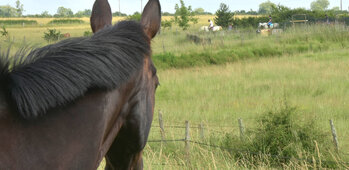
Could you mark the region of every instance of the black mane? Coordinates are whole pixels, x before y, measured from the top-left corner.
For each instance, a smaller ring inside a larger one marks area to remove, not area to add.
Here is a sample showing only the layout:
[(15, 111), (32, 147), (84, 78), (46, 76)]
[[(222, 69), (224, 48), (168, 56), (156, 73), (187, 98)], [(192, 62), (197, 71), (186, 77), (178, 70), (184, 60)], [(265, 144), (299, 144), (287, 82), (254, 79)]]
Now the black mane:
[(0, 84), (8, 92), (20, 115), (25, 118), (35, 118), (46, 113), (48, 109), (63, 106), (68, 103), (85, 94), (89, 89), (94, 88), (110, 90), (118, 87), (130, 78), (130, 76), (142, 67), (144, 56), (150, 54), (149, 38), (145, 34), (140, 24), (130, 21), (123, 21), (114, 26), (105, 28), (91, 37), (75, 38), (62, 41), (58, 43), (33, 50), (26, 56), (17, 54), (14, 58), (9, 58), (7, 53), (0, 56)]

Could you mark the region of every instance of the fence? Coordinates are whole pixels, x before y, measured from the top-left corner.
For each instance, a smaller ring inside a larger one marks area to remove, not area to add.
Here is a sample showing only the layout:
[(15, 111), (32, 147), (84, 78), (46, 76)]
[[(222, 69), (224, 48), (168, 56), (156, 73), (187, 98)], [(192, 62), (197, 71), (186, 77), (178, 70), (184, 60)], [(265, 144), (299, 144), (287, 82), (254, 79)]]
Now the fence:
[[(150, 143), (158, 143), (179, 142), (183, 142), (185, 151), (188, 156), (190, 155), (190, 145), (196, 145), (219, 149), (232, 152), (238, 152), (258, 156), (262, 153), (258, 152), (253, 152), (246, 150), (231, 148), (224, 147), (208, 143), (202, 142), (201, 141), (205, 141), (205, 131), (208, 131), (208, 128), (206, 128), (204, 123), (199, 123), (195, 125), (190, 125), (190, 121), (185, 121), (183, 125), (165, 125), (161, 111), (159, 111), (158, 117), (159, 121), (159, 125), (153, 125), (152, 128), (159, 128), (161, 137), (161, 139), (151, 139), (147, 141)], [(343, 155), (349, 155), (348, 153), (341, 152), (339, 145), (339, 141), (335, 127), (333, 119), (330, 119), (328, 129), (330, 132), (329, 136), (333, 139), (333, 144), (337, 152)], [(252, 131), (246, 129), (243, 119), (239, 118), (236, 125), (226, 126), (214, 126), (220, 128), (238, 128), (239, 136), (242, 141), (246, 140), (246, 131)], [(167, 139), (165, 131), (166, 128), (171, 129), (183, 129), (184, 131), (182, 138), (174, 139)], [(190, 129), (196, 129), (199, 134), (200, 141), (196, 140), (192, 140), (190, 134)], [(349, 167), (349, 162), (330, 161), (326, 160), (320, 160), (321, 162), (334, 163), (339, 163), (345, 167)], [(263, 154), (266, 156), (279, 159), (295, 159), (295, 158), (281, 156), (279, 155)], [(315, 160), (311, 159), (297, 159), (295, 160), (301, 161), (305, 161), (313, 164)], [(210, 131), (217, 133), (226, 133), (224, 132), (210, 129)], [(166, 165), (165, 163), (160, 165)], [(180, 166), (185, 166), (181, 164)]]

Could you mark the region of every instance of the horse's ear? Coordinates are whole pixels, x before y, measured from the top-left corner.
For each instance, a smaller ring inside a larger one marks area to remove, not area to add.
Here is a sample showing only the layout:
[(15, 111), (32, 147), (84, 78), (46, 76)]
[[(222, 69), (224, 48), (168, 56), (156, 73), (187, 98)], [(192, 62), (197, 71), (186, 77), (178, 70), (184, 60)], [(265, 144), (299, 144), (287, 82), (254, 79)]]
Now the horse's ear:
[(97, 32), (98, 31), (108, 25), (111, 25), (112, 23), (112, 14), (110, 6), (108, 2), (108, 0), (96, 0), (93, 6), (92, 13), (90, 18), (90, 22), (93, 33)]
[(159, 0), (149, 0), (147, 4), (144, 9), (141, 20), (141, 25), (142, 25), (145, 32), (148, 36), (150, 38), (154, 38), (158, 31), (159, 31), (161, 22), (161, 6)]

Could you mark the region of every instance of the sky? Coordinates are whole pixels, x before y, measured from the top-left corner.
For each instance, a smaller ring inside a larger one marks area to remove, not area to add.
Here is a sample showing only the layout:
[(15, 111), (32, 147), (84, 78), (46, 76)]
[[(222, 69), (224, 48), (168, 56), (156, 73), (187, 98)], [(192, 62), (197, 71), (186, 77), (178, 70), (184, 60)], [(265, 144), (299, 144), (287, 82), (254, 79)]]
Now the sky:
[[(51, 14), (55, 14), (58, 7), (63, 6), (72, 9), (74, 13), (81, 10), (87, 9), (91, 9), (95, 0), (19, 0), (24, 6), (25, 11), (24, 12), (25, 15), (30, 14), (40, 14), (44, 11), (47, 11)], [(219, 7), (220, 3), (226, 3), (232, 11), (239, 10), (248, 10), (252, 9), (256, 11), (260, 3), (267, 1), (265, 0), (184, 0), (185, 6), (191, 5), (193, 9), (198, 8), (202, 8), (206, 11), (214, 13)], [(122, 13), (131, 14), (137, 11), (140, 11), (142, 7), (146, 4), (147, 0), (120, 0), (120, 9)], [(272, 3), (284, 5), (292, 8), (296, 8), (300, 7), (310, 9), (310, 3), (315, 0), (271, 0)], [(162, 12), (169, 12), (173, 13), (175, 4), (180, 2), (177, 0), (160, 0), (162, 7)], [(113, 12), (119, 11), (119, 0), (109, 0), (111, 7)], [(0, 0), (0, 5), (8, 5), (15, 6), (15, 0)], [(330, 0), (330, 9), (336, 6), (340, 7), (340, 0)], [(349, 0), (343, 0), (343, 10), (348, 10)]]

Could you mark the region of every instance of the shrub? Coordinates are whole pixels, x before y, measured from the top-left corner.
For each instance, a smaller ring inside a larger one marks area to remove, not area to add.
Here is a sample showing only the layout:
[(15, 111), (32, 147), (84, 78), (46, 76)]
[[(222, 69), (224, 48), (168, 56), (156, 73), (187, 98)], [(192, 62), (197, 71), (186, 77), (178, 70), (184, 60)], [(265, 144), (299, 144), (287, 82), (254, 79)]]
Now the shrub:
[(133, 15), (129, 15), (127, 18), (127, 20), (138, 21), (138, 23), (141, 19), (141, 14), (139, 12), (135, 12)]
[(59, 39), (64, 37), (62, 33), (61, 35), (61, 32), (56, 30), (57, 29), (48, 29), (48, 32), (44, 32), (44, 36), (43, 38), (48, 42), (58, 41)]
[(7, 37), (8, 35), (8, 31), (7, 31), (5, 26), (3, 26), (1, 32), (0, 30), (0, 35), (3, 36)]
[(0, 25), (20, 25), (24, 24), (29, 25), (34, 25), (38, 24), (37, 21), (33, 20), (0, 20)]
[[(303, 123), (299, 123), (298, 117), (296, 121), (297, 112), (296, 108), (285, 105), (281, 109), (274, 111), (270, 111), (260, 117), (257, 129), (249, 132), (246, 136), (249, 136), (249, 140), (243, 141), (238, 140), (238, 139), (230, 134), (227, 134), (221, 142), (221, 146), (225, 148), (234, 148), (234, 151), (230, 153), (238, 159), (244, 159), (248, 158), (252, 163), (256, 164), (260, 161), (266, 161), (275, 166), (282, 166), (283, 164), (287, 164), (293, 161), (307, 162), (313, 165), (314, 163), (319, 164), (323, 167), (331, 168), (335, 168), (339, 165), (333, 160), (333, 156), (329, 153), (335, 153), (334, 148), (329, 146), (331, 142), (329, 136), (317, 128), (314, 121), (310, 120)], [(243, 150), (247, 152), (236, 152), (236, 150)], [(316, 162), (312, 162), (314, 158), (318, 160)]]
[(165, 20), (161, 21), (161, 27), (163, 27), (164, 31), (166, 28), (170, 29), (171, 28), (174, 21), (172, 20)]
[(75, 19), (55, 19), (51, 21), (47, 24), (83, 24), (84, 22), (83, 20)]
[(85, 37), (92, 36), (94, 34), (90, 31), (85, 31), (83, 35)]

